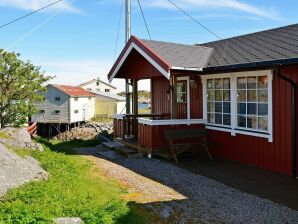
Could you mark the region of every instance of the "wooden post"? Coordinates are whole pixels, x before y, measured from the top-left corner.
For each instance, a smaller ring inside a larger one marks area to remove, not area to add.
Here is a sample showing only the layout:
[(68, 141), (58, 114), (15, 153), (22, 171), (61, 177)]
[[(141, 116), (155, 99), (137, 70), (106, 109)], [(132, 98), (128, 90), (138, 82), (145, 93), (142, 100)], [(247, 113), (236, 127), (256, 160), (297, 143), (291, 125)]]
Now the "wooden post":
[(133, 122), (132, 120), (134, 138), (138, 138), (138, 124), (137, 120), (138, 116), (138, 86), (137, 82), (139, 82), (135, 79), (133, 79), (133, 115), (134, 113)]
[(172, 91), (171, 104), (171, 119), (177, 119), (178, 115), (177, 97), (177, 77), (173, 75), (171, 78)]

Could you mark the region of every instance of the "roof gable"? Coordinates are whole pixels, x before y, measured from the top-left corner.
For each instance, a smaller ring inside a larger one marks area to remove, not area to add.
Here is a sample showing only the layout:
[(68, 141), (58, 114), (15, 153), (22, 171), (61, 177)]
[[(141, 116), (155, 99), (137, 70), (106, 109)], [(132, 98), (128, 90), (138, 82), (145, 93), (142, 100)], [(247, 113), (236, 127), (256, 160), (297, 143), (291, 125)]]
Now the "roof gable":
[(90, 80), (79, 85), (77, 86), (82, 87), (83, 87), (90, 84), (95, 82), (99, 82), (110, 87), (114, 89), (116, 89), (116, 87), (99, 79), (94, 79)]

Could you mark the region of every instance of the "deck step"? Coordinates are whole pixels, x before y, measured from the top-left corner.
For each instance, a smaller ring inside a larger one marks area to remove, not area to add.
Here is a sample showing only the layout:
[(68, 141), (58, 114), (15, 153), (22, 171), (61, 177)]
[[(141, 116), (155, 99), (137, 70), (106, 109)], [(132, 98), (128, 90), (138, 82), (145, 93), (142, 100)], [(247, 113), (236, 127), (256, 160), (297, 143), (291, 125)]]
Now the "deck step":
[(137, 158), (139, 157), (139, 153), (135, 150), (131, 148), (127, 147), (114, 147), (113, 150), (121, 155), (122, 155), (128, 158)]
[(124, 147), (126, 145), (123, 144), (118, 142), (112, 141), (110, 142), (102, 142), (102, 145), (107, 148)]
[(100, 151), (97, 153), (103, 156), (108, 159), (112, 160), (121, 159), (125, 158), (125, 157), (114, 151)]

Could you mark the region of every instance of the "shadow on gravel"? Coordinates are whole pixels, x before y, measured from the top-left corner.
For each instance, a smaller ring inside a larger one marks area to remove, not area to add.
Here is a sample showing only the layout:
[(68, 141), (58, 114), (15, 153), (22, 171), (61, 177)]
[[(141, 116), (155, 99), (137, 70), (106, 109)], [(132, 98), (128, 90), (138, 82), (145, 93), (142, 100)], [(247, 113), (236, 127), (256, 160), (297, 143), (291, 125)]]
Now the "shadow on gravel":
[[(297, 181), (285, 176), (272, 173), (248, 166), (228, 161), (222, 162), (215, 160), (210, 160), (203, 157), (189, 157), (181, 159), (178, 165), (173, 164), (163, 160), (151, 159), (118, 159), (111, 161), (140, 175), (160, 183), (176, 191), (187, 198), (186, 200), (175, 200), (158, 203), (163, 209), (162, 213), (171, 213), (171, 208), (174, 205), (188, 214), (188, 217), (194, 216), (194, 219), (203, 217), (204, 220), (210, 222), (248, 222), (254, 220), (254, 217), (258, 217), (256, 223), (270, 222), (275, 220), (278, 224), (281, 220), (291, 222), (298, 219), (298, 211), (288, 209), (287, 207), (297, 210), (298, 193)], [(107, 160), (99, 155), (95, 148), (77, 149), (77, 153), (81, 155), (89, 155)], [(155, 207), (156, 203), (149, 203), (147, 206), (151, 207), (150, 204), (154, 205)], [(211, 213), (206, 215), (206, 210)], [(284, 196), (276, 197), (278, 194)], [(271, 202), (275, 200), (278, 204)], [(251, 194), (243, 193), (244, 191)], [(273, 192), (277, 189), (277, 193)]]

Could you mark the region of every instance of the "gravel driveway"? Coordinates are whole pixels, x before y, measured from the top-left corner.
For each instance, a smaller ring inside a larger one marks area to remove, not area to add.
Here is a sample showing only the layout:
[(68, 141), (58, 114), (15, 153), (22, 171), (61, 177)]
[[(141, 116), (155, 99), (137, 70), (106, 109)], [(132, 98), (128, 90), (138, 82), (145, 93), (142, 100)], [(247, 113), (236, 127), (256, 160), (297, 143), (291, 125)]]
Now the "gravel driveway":
[(94, 156), (88, 156), (106, 175), (119, 181), (127, 186), (131, 195), (136, 195), (128, 199), (145, 205), (149, 208), (158, 213), (163, 218), (165, 223), (298, 223), (298, 211), (293, 210), (268, 200), (256, 197), (220, 183), (206, 177), (194, 174), (167, 162), (154, 159), (119, 159), (115, 161), (110, 161)]

